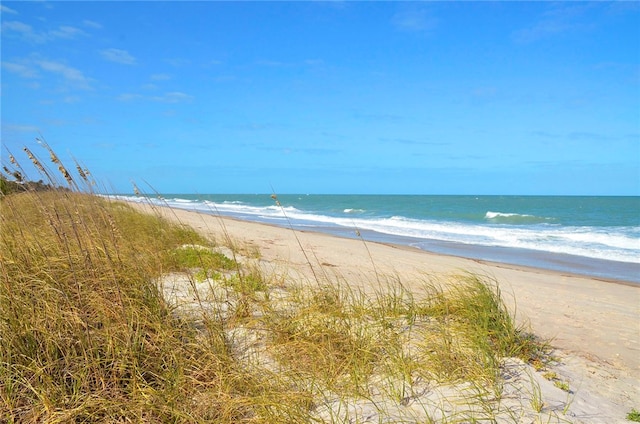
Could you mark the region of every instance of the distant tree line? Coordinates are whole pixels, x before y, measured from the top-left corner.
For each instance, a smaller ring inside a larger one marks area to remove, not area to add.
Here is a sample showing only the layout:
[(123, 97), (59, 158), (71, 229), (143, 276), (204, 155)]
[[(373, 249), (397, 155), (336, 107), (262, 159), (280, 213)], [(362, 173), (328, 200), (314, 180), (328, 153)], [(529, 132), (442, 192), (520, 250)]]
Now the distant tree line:
[(27, 191), (38, 191), (61, 190), (68, 190), (63, 187), (57, 187), (50, 184), (45, 183), (41, 180), (37, 181), (23, 181), (21, 182), (8, 180), (4, 176), (0, 176), (0, 195), (7, 195), (13, 193)]

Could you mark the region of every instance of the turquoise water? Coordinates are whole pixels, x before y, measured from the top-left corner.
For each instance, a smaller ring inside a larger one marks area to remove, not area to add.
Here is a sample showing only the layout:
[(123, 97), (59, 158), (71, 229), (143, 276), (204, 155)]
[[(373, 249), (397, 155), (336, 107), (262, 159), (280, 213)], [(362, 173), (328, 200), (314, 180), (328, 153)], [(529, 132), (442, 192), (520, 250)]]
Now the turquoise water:
[(162, 201), (170, 206), (236, 217), (242, 219), (316, 231), (326, 232), (345, 237), (355, 237), (356, 230), (369, 240), (405, 244), (429, 251), (485, 260), (497, 261), (635, 282), (640, 282), (640, 197), (554, 196), (440, 196), (410, 195), (278, 195), (279, 207), (269, 194), (251, 195), (215, 195), (165, 194)]

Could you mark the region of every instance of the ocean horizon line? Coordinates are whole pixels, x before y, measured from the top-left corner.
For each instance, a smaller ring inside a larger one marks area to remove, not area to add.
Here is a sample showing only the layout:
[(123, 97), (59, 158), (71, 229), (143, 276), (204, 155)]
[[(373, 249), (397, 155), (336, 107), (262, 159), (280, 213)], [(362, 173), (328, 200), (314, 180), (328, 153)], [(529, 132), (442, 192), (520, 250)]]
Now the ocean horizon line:
[[(264, 195), (268, 196), (277, 195), (275, 196), (284, 195), (289, 196), (293, 195), (310, 196), (431, 196), (454, 197), (558, 197), (611, 197), (640, 198), (640, 193), (636, 194), (511, 194), (506, 194), (448, 193), (357, 193), (359, 192), (347, 193), (315, 192), (280, 192), (276, 191), (270, 192), (266, 191), (262, 192), (191, 192), (187, 191), (183, 192), (178, 191), (154, 192), (152, 193), (142, 193), (141, 196), (159, 196), (188, 195), (193, 196), (226, 195), (253, 195), (257, 196)], [(131, 192), (113, 192), (106, 195), (125, 196), (135, 195)]]

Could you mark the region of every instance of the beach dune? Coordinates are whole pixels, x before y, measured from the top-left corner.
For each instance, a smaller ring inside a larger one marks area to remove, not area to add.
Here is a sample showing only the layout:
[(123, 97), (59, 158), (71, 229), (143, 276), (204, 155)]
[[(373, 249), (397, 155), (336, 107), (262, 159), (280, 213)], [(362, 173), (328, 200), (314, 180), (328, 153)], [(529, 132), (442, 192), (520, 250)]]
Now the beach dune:
[[(607, 416), (622, 417), (633, 408), (640, 409), (640, 285), (618, 281), (608, 281), (545, 270), (468, 259), (431, 253), (408, 247), (341, 238), (325, 234), (290, 230), (285, 228), (183, 210), (153, 207), (156, 211), (170, 219), (192, 227), (221, 244), (243, 243), (259, 251), (262, 262), (272, 267), (275, 272), (290, 271), (311, 282), (324, 278), (335, 278), (364, 290), (373, 289), (384, 278), (396, 278), (418, 295), (422, 284), (427, 278), (445, 282), (449, 275), (473, 272), (498, 282), (505, 302), (515, 315), (519, 324), (528, 325), (535, 335), (551, 340), (557, 362), (556, 370), (575, 387), (575, 402), (600, 410), (603, 418), (589, 422), (607, 422)], [(134, 207), (149, 210), (150, 205), (131, 203)]]

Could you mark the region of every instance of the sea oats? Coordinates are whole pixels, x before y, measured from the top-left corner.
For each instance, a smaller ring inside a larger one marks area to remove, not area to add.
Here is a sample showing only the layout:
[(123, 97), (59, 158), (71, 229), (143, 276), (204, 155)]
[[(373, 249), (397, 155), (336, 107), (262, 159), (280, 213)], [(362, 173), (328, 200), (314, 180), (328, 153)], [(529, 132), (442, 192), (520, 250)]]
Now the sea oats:
[(76, 168), (79, 176), (86, 182), (88, 182), (88, 179), (82, 168), (78, 165), (77, 164)]
[(28, 157), (41, 173), (47, 177), (49, 177), (49, 175), (46, 170), (42, 164), (34, 154), (26, 147), (22, 148), (26, 153)]
[(51, 161), (55, 164), (60, 164), (60, 160), (59, 159), (55, 153), (50, 147), (46, 146), (50, 154)]
[(64, 166), (60, 163), (59, 167), (58, 168), (69, 185), (72, 185), (73, 183), (73, 179)]

